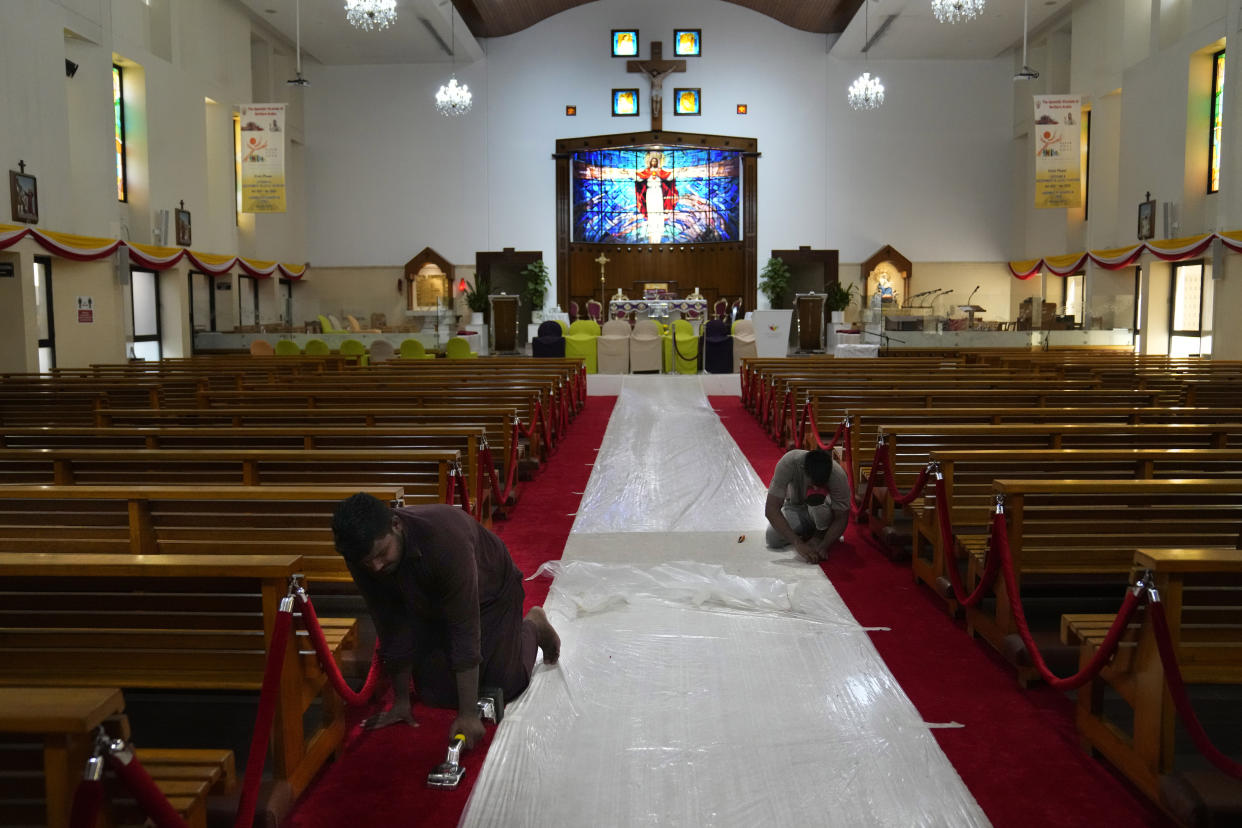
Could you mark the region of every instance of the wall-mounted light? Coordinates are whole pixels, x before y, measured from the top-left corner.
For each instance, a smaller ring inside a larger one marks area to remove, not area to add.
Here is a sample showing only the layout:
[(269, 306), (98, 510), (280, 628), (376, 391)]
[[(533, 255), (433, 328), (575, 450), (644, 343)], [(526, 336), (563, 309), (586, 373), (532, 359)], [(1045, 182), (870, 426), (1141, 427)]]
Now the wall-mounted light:
[(459, 279), (459, 282), (457, 286), (457, 291), (460, 293), (465, 293), (468, 289), (466, 281), (464, 277)]

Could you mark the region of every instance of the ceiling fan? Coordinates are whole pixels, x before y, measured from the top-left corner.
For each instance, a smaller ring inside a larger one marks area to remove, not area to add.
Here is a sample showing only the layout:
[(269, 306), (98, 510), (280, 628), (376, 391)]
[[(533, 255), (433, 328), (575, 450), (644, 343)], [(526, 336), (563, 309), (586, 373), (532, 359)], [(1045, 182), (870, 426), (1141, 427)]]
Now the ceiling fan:
[(1023, 81), (1034, 80), (1039, 77), (1039, 72), (1033, 69), (1027, 65), (1027, 55), (1028, 21), (1029, 0), (1024, 0), (1023, 37), (1023, 48), (1022, 69), (1013, 76), (1014, 81)]
[(296, 0), (295, 5), (296, 37), (296, 78), (288, 80), (287, 84), (299, 87), (304, 87), (309, 86), (310, 82), (302, 76), (300, 40), (300, 0)]

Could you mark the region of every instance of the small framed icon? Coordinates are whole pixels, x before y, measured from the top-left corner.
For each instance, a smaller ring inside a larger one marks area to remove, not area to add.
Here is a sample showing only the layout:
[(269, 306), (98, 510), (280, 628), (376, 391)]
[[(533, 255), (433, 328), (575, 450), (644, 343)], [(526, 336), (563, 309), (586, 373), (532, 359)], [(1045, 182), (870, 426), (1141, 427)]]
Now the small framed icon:
[(748, 105), (744, 103), (740, 103), (736, 105), (736, 114), (740, 115), (744, 115), (748, 114)]
[(576, 105), (565, 105), (565, 115), (569, 117), (577, 116), (577, 109)]

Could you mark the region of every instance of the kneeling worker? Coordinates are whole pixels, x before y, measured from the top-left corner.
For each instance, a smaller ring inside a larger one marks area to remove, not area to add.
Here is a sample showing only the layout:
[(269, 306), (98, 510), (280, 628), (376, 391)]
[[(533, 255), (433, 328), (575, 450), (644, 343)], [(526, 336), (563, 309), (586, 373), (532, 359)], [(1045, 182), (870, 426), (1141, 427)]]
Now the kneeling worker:
[(371, 495), (359, 493), (339, 503), (333, 518), (334, 542), (366, 602), (376, 626), (380, 644), (379, 655), (392, 682), (395, 697), (391, 708), (366, 720), (368, 729), (400, 722), (416, 725), (410, 711), (410, 680), (412, 675), (421, 701), (432, 706), (458, 709), (448, 738), (461, 732), (470, 748), (485, 734), (476, 706), (480, 684), (501, 687), (506, 700), (517, 697), (528, 685), (538, 648), (543, 650), (545, 664), (557, 663), (560, 640), (540, 606), (521, 617), (524, 593), (521, 574), (501, 540), (458, 507), (437, 504), (393, 509)]
[(766, 498), (765, 515), (770, 525), (765, 533), (768, 548), (779, 548), (792, 545), (799, 556), (812, 564), (826, 559), (829, 548), (842, 537), (848, 522), (849, 512), (849, 483), (846, 471), (836, 463), (829, 452), (818, 449), (810, 451), (795, 449), (786, 453), (776, 465)]

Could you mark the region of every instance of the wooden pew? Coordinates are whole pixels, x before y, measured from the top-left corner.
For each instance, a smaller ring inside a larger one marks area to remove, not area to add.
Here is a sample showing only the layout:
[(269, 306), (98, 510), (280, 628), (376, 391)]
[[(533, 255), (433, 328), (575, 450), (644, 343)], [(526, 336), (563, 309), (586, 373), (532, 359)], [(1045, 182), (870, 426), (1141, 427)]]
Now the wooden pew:
[(447, 502), (452, 473), (460, 473), (460, 457), (456, 451), (395, 450), (391, 451), (219, 449), (181, 450), (159, 449), (0, 449), (0, 482), (28, 484), (84, 484), (261, 485), (358, 487), (373, 486), (401, 486), (409, 497), (435, 496), (437, 502)]
[[(0, 686), (26, 686), (35, 683), (57, 686), (259, 691), (276, 616), (291, 576), (304, 568), (299, 555), (81, 555), (37, 552), (0, 554), (0, 660)], [(278, 696), (271, 757), (276, 778), (298, 796), (340, 744), (344, 731), (342, 703), (328, 683), (303, 635), (288, 641)], [(334, 655), (354, 647), (355, 621), (324, 621)], [(303, 717), (317, 698), (322, 698), (323, 722), (305, 736)]]
[[(190, 486), (0, 485), (0, 552), (20, 552), (36, 546), (43, 551), (83, 554), (300, 554), (305, 575), (317, 583), (352, 583), (349, 571), (333, 546), (331, 518), (339, 502), (360, 490), (356, 487), (276, 486)], [(435, 501), (431, 498), (409, 500), (401, 487), (371, 486), (362, 490), (395, 507)]]
[[(1131, 624), (1119, 653), (1094, 682), (1078, 691), (1076, 722), (1085, 745), (1101, 754), (1148, 796), (1185, 821), (1184, 802), (1169, 801), (1170, 784), (1194, 787), (1201, 773), (1170, 780), (1169, 775), (1178, 770), (1175, 751), (1176, 713), (1165, 683), (1165, 672), (1156, 646), (1153, 626), (1142, 609)], [(1132, 578), (1150, 571), (1163, 604), (1180, 669), (1187, 685), (1242, 685), (1242, 551), (1234, 548), (1164, 548), (1139, 550), (1133, 555)], [(1060, 632), (1065, 643), (1080, 647), (1080, 664), (1089, 663), (1112, 622), (1113, 614), (1064, 615)], [(1208, 731), (1222, 750), (1237, 756), (1237, 729)], [(1116, 696), (1123, 703), (1121, 716), (1111, 701)], [(1229, 817), (1221, 814), (1216, 824), (1227, 824)]]
[(155, 427), (0, 427), (0, 448), (196, 449), (209, 448), (236, 448), (368, 450), (454, 450), (460, 452), (472, 502), (481, 490), (488, 505), (482, 513), (487, 523), (492, 517), (490, 501), (490, 486), (480, 466), (480, 450), (489, 444), (480, 426), (355, 426), (319, 426), (303, 423), (291, 423), (280, 427), (240, 427), (222, 426), (200, 427), (165, 426)]
[[(1242, 480), (1029, 480), (999, 479), (993, 483), (993, 493), (1005, 496), (1005, 519), (1018, 587), (1032, 631), (1041, 646), (1056, 647), (1060, 616), (1067, 612), (1101, 611), (1105, 607), (1116, 606), (1129, 573), (1135, 547), (1234, 546), (1242, 526)], [(1016, 638), (1017, 629), (1002, 578), (998, 578), (986, 600), (966, 611), (967, 631), (983, 638), (1015, 664), (1021, 685), (1038, 676)], [(971, 592), (981, 579), (986, 558), (986, 539), (970, 545), (965, 589)]]
[[(1183, 424), (1043, 423), (987, 425), (882, 426), (882, 435), (897, 481), (897, 488), (904, 492), (912, 485), (934, 451), (983, 450), (1004, 451), (1058, 449), (1125, 449), (1157, 448), (1206, 449), (1242, 448), (1242, 423)], [(869, 526), (875, 535), (898, 550), (903, 548), (911, 531), (908, 514), (899, 516), (886, 492), (880, 492), (869, 512)], [(910, 508), (917, 511), (922, 505), (916, 501)]]
[[(1242, 449), (1151, 449), (971, 450), (930, 452), (930, 461), (938, 463), (943, 476), (952, 530), (975, 544), (988, 532), (994, 501), (992, 481), (999, 478), (1092, 480), (1103, 479), (1242, 478)], [(945, 601), (951, 615), (958, 607), (949, 589), (933, 480), (919, 506), (913, 509), (913, 539), (911, 561), (914, 578), (934, 589)], [(959, 564), (966, 561), (966, 545), (956, 547)]]
[[(72, 801), (88, 757), (92, 755), (97, 730), (104, 725), (109, 737), (130, 742), (129, 724), (124, 714), (124, 701), (120, 689), (101, 687), (0, 687), (0, 825), (44, 825), (50, 828), (69, 828)], [(155, 783), (190, 828), (207, 828), (207, 794), (229, 794), (236, 782), (233, 752), (229, 750), (189, 749), (137, 749), (136, 754)], [(127, 791), (109, 774), (104, 777), (108, 790), (101, 812), (108, 825), (141, 825), (145, 821)]]

